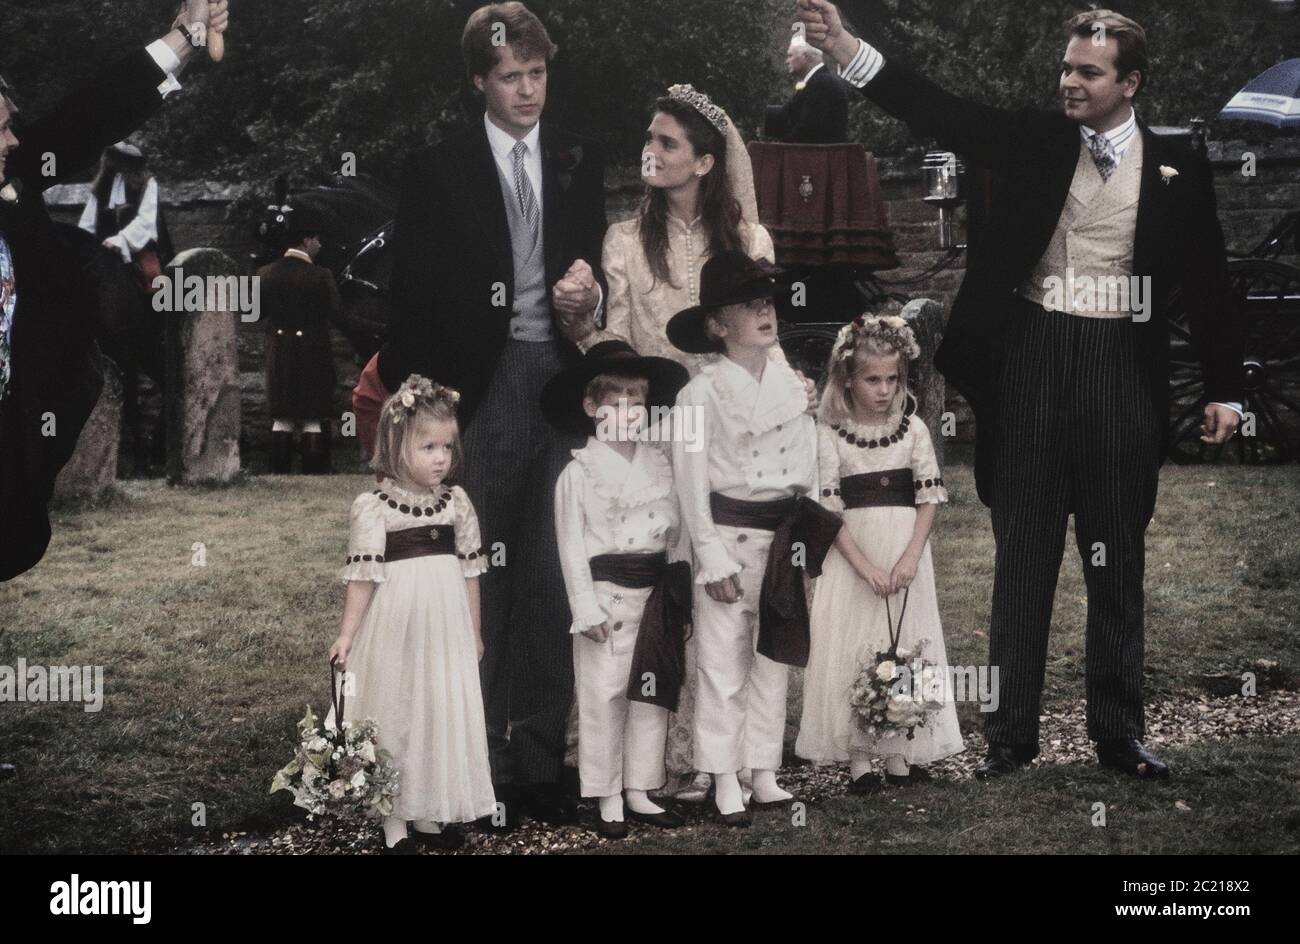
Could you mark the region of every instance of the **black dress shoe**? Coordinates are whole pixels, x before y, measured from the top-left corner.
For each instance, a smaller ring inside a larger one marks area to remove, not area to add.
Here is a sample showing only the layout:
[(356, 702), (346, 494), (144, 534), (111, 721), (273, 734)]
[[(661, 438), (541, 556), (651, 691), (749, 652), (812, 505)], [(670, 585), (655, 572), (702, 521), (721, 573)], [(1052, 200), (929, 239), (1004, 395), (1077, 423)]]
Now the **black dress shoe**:
[(849, 787), (849, 794), (862, 796), (876, 794), (882, 790), (882, 781), (880, 776), (872, 772), (867, 772), (852, 780)]
[(595, 817), (597, 833), (604, 839), (619, 840), (626, 838), (628, 831), (627, 823), (623, 821), (605, 821), (597, 809)]
[(0, 780), (10, 779), (16, 776), (17, 770), (16, 765), (9, 763), (0, 763)]
[(1161, 761), (1147, 750), (1140, 741), (1134, 738), (1097, 741), (1097, 752), (1100, 765), (1107, 768), (1118, 770), (1141, 779), (1167, 779), (1170, 774), (1169, 766)]
[(670, 810), (666, 810), (656, 813), (642, 813), (628, 808), (625, 813), (630, 819), (636, 822), (665, 829), (673, 829), (683, 826), (685, 821), (680, 815)]
[(985, 758), (975, 769), (974, 774), (977, 779), (985, 780), (1009, 774), (1020, 768), (1028, 766), (1037, 753), (1037, 749), (1031, 745), (990, 744)]
[(494, 788), (496, 799), (501, 806), (497, 812), (490, 816), (482, 817), (475, 821), (477, 828), (491, 835), (508, 835), (519, 827), (522, 803), (521, 794), (512, 784), (496, 784)]
[(385, 844), (382, 849), (382, 854), (387, 855), (414, 855), (418, 853), (414, 843), (409, 836), (401, 839), (394, 845), (390, 847)]
[(747, 810), (730, 813), (723, 813), (714, 805), (713, 810), (713, 817), (716, 822), (724, 826), (735, 828), (748, 828), (752, 823), (751, 813)]
[(577, 822), (577, 811), (576, 804), (572, 798), (564, 794), (557, 785), (548, 784), (533, 789), (523, 803), (524, 813), (539, 821), (549, 825), (569, 825)]
[(887, 772), (885, 776), (886, 782), (894, 786), (907, 786), (930, 782), (932, 776), (921, 766), (911, 766), (907, 775), (894, 775)]
[(435, 833), (425, 833), (412, 826), (410, 836), (418, 844), (430, 848), (449, 851), (462, 848), (465, 843), (465, 835), (463, 829), (457, 824), (445, 824), (441, 832)]

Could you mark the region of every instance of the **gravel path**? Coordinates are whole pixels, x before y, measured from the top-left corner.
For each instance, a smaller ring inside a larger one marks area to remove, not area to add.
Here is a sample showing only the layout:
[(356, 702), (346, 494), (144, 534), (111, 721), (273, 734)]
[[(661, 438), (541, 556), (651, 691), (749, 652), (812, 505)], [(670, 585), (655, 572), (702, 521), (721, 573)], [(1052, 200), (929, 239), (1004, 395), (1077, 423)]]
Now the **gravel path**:
[[(1147, 745), (1156, 752), (1197, 743), (1249, 736), (1275, 736), (1300, 733), (1300, 692), (1270, 691), (1251, 697), (1187, 694), (1147, 706)], [(299, 823), (263, 837), (241, 833), (225, 834), (220, 841), (174, 850), (186, 854), (377, 854), (380, 848), (379, 830), (374, 823), (325, 821), (317, 823)], [(549, 827), (527, 819), (510, 836), (492, 836), (469, 827), (463, 853), (492, 854), (534, 854), (579, 852), (604, 845), (588, 825)], [(1093, 746), (1086, 736), (1084, 702), (1080, 699), (1041, 716), (1041, 753), (1035, 764), (1096, 764)], [(784, 768), (780, 782), (800, 799), (810, 803), (847, 794), (848, 778), (847, 767), (817, 767), (808, 764)], [(968, 780), (984, 753), (983, 733), (966, 733), (967, 751), (928, 768), (936, 780)], [(687, 829), (709, 825), (708, 805), (675, 804), (688, 821)], [(590, 823), (591, 807), (585, 803), (579, 807), (584, 823)], [(634, 825), (625, 844), (635, 846), (640, 829)]]

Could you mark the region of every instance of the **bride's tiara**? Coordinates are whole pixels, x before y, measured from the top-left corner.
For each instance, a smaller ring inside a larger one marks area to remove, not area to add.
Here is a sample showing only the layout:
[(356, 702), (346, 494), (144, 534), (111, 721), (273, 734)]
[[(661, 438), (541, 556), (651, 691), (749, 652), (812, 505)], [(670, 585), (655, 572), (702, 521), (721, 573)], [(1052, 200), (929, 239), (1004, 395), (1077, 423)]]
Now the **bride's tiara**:
[(728, 119), (723, 109), (718, 106), (704, 93), (697, 91), (689, 84), (675, 84), (668, 89), (668, 94), (671, 99), (685, 103), (697, 111), (704, 117), (725, 137), (728, 130)]

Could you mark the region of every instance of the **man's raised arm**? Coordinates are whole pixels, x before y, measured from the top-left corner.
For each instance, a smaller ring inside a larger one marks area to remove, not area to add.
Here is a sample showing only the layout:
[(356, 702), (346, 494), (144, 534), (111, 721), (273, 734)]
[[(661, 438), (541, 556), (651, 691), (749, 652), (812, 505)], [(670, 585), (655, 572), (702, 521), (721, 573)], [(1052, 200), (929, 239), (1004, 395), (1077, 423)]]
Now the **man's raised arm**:
[(175, 78), (199, 50), (175, 24), (184, 24), (190, 35), (197, 38), (226, 31), (228, 0), (185, 0), (170, 30), (147, 46), (120, 59), (92, 81), (75, 90), (29, 126), (19, 129), (19, 143), (6, 163), (6, 179), (22, 181), (24, 187), (42, 191), (94, 163), (106, 147), (128, 136), (149, 118), (167, 94), (181, 87)]
[(839, 66), (840, 76), (887, 112), (905, 122), (916, 136), (935, 139), (943, 146), (963, 154), (969, 160), (996, 170), (1013, 171), (1016, 162), (1025, 158), (1025, 150), (1019, 146), (1025, 136), (1034, 133), (1029, 123), (1032, 112), (1009, 111), (958, 97), (938, 87), (933, 82), (891, 60), (863, 40), (853, 36), (844, 25), (837, 8), (827, 0), (796, 0), (796, 12), (810, 45), (822, 50), (830, 62)]

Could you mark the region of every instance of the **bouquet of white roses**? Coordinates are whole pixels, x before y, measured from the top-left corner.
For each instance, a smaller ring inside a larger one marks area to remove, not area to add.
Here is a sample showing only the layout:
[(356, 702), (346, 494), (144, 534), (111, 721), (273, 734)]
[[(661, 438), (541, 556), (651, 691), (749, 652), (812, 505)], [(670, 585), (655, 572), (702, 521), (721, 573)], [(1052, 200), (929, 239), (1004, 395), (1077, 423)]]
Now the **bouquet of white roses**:
[(309, 821), (319, 815), (358, 812), (377, 817), (392, 815), (394, 798), (398, 793), (398, 774), (389, 752), (377, 747), (378, 724), (368, 719), (358, 724), (342, 720), (343, 700), (335, 699), (335, 716), (339, 725), (319, 728), (309, 705), (303, 719), (298, 723), (299, 743), (292, 760), (274, 776), (271, 788), (272, 793), (282, 790), (292, 791), (295, 805), (307, 810)]
[(852, 686), (850, 700), (855, 720), (861, 730), (875, 738), (902, 734), (909, 740), (914, 738), (915, 728), (924, 725), (933, 712), (942, 707), (943, 703), (924, 683), (935, 675), (934, 663), (922, 659), (919, 653), (926, 643), (923, 639), (914, 650), (900, 648), (877, 653), (874, 661), (863, 666)]
[(860, 729), (874, 737), (903, 735), (910, 740), (914, 738), (915, 728), (924, 725), (931, 714), (943, 706), (943, 691), (935, 692), (934, 682), (940, 680), (934, 664), (922, 658), (920, 654), (929, 641), (924, 639), (917, 642), (914, 649), (900, 648), (899, 643), (903, 616), (906, 608), (907, 590), (904, 597), (897, 628), (893, 623), (886, 598), (886, 611), (889, 622), (890, 647), (885, 652), (877, 652), (874, 661), (864, 665), (852, 684), (850, 698), (854, 719)]

